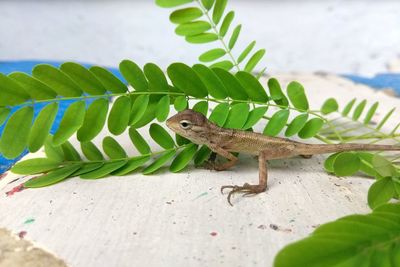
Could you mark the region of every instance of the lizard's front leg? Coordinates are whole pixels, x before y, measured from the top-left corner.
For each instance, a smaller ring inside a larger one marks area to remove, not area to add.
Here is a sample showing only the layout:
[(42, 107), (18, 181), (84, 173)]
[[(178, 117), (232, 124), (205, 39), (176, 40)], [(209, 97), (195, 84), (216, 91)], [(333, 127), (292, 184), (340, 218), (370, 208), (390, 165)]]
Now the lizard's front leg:
[(266, 152), (260, 152), (259, 157), (259, 183), (256, 185), (254, 185), (246, 183), (242, 186), (232, 185), (234, 186), (228, 185), (230, 186), (222, 186), (221, 189), (221, 193), (223, 193), (223, 190), (228, 188), (231, 189), (227, 197), (228, 201), (228, 203), (232, 206), (233, 206), (231, 202), (231, 196), (235, 193), (243, 193), (245, 197), (246, 196), (253, 195), (266, 191), (267, 185), (267, 159)]
[(209, 162), (209, 168), (219, 171), (222, 171), (228, 169), (232, 167), (237, 163), (238, 159), (238, 158), (229, 152), (220, 147), (216, 145), (209, 145), (209, 148), (214, 152), (221, 156), (226, 158), (228, 161), (224, 163), (220, 164), (218, 164), (214, 162)]

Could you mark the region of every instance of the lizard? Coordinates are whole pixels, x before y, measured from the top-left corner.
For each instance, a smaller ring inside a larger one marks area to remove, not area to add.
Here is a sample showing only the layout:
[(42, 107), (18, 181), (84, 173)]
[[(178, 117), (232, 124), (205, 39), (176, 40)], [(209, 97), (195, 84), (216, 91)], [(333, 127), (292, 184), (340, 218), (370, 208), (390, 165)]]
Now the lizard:
[(258, 194), (266, 191), (267, 187), (267, 161), (274, 159), (283, 159), (297, 156), (310, 157), (315, 154), (320, 154), (350, 151), (400, 151), (400, 146), (394, 145), (362, 144), (351, 143), (343, 144), (314, 144), (304, 143), (285, 138), (266, 136), (260, 133), (235, 129), (230, 129), (221, 127), (210, 121), (203, 114), (190, 109), (186, 109), (169, 118), (166, 122), (167, 126), (174, 132), (179, 135), (188, 139), (195, 144), (208, 146), (211, 151), (227, 159), (227, 161), (219, 164), (213, 163), (209, 163), (210, 167), (217, 171), (222, 171), (233, 167), (238, 161), (238, 157), (231, 153), (238, 152), (258, 156), (259, 166), (259, 184), (253, 184), (246, 183), (241, 186), (235, 185), (226, 185), (221, 187), (221, 194), (226, 189), (231, 189), (227, 197), (228, 202), (232, 207), (231, 196), (236, 193), (241, 193), (245, 196)]

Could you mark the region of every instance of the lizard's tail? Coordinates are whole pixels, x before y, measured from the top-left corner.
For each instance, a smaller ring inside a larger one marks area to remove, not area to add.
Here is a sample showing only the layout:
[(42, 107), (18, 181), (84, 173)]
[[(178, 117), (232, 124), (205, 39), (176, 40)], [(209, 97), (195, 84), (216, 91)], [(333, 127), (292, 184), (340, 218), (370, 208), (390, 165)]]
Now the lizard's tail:
[(310, 155), (319, 154), (332, 153), (346, 151), (400, 151), (400, 145), (384, 145), (362, 144), (354, 144), (348, 143), (350, 144), (306, 144), (302, 145), (298, 148), (297, 152), (302, 155)]

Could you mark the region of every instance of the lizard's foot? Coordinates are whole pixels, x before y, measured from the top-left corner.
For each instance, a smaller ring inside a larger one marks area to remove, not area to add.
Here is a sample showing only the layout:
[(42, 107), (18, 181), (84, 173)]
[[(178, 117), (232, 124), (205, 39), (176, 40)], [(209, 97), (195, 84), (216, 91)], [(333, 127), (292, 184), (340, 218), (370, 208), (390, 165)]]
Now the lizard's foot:
[(218, 163), (214, 161), (206, 161), (203, 165), (204, 168), (209, 170), (222, 171), (227, 169), (226, 165), (223, 163)]
[(232, 195), (236, 193), (242, 193), (244, 197), (245, 196), (252, 196), (266, 191), (266, 186), (260, 185), (253, 185), (246, 183), (242, 186), (233, 185), (223, 186), (221, 188), (221, 192), (222, 194), (225, 189), (231, 189), (227, 197), (228, 202), (232, 207), (231, 199)]

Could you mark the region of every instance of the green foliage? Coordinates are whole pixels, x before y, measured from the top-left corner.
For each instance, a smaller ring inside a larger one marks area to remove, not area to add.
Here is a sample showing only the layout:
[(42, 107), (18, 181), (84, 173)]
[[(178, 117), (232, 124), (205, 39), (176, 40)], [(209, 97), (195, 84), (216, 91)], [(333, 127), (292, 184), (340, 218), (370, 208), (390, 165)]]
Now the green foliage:
[[(252, 41), (244, 50), (240, 52), (237, 58), (233, 55), (232, 49), (234, 50), (241, 33), (242, 25), (234, 25), (235, 12), (231, 10), (227, 11), (227, 0), (207, 0), (203, 1), (175, 0), (171, 1), (165, 0), (155, 0), (156, 4), (165, 8), (177, 8), (171, 12), (169, 19), (172, 23), (177, 24), (175, 31), (176, 34), (184, 37), (187, 42), (195, 44), (204, 44), (219, 41), (221, 46), (217, 48), (213, 48), (201, 54), (199, 57), (200, 62), (210, 63), (212, 67), (222, 68), (226, 70), (230, 70), (235, 67), (238, 71), (242, 69), (248, 73), (254, 70), (265, 54), (265, 49), (260, 49), (252, 54), (252, 51), (255, 46), (256, 42)], [(244, 64), (243, 69), (239, 64)]]
[(327, 223), (320, 226), (308, 237), (287, 246), (280, 251), (276, 257), (274, 263), (274, 267), (305, 266), (313, 267), (344, 266), (354, 267), (363, 266), (400, 266), (400, 260), (399, 256), (400, 248), (400, 244), (398, 241), (400, 237), (400, 205), (396, 204), (387, 204), (374, 209), (371, 214), (363, 215), (352, 215), (341, 218), (333, 222)]

